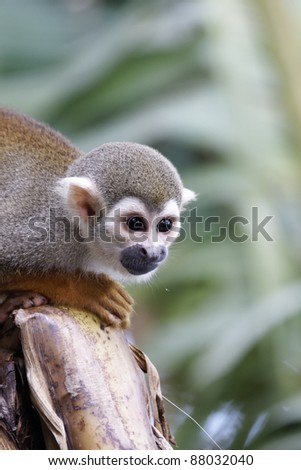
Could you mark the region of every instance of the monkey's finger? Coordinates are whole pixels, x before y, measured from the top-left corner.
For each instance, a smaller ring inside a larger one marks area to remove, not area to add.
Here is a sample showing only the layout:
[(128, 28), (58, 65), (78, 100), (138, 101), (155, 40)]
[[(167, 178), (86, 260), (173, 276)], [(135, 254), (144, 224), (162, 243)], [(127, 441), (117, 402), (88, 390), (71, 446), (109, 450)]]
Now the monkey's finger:
[(33, 301), (29, 298), (24, 298), (20, 300), (20, 305), (17, 307), (29, 308), (34, 306), (34, 305)]
[[(112, 309), (109, 310), (98, 304), (96, 305), (95, 305), (93, 310), (97, 313), (99, 317), (106, 325), (114, 327), (123, 327), (123, 324), (125, 320), (124, 315), (125, 312), (120, 312), (122, 311), (117, 312)], [(119, 313), (122, 313), (121, 318), (119, 314)]]
[(28, 308), (36, 306), (40, 306), (46, 304), (48, 301), (44, 296), (38, 293), (31, 291), (23, 291), (25, 292), (20, 292), (18, 297), (14, 298), (15, 302), (19, 304), (18, 307)]
[(113, 314), (121, 319), (123, 319), (130, 316), (133, 310), (133, 306), (124, 301), (125, 300), (118, 295), (116, 295), (116, 296), (108, 298), (109, 297), (103, 298), (101, 299), (101, 303), (102, 307), (109, 311)]
[[(126, 312), (129, 313), (133, 310), (133, 306), (132, 305), (127, 303), (121, 298), (117, 296), (116, 296), (109, 299), (104, 299), (103, 305), (106, 309), (111, 311), (111, 310), (119, 312)], [(121, 316), (125, 315), (122, 313), (117, 315)]]
[(25, 292), (19, 291), (21, 292), (15, 292), (10, 295), (0, 306), (0, 324), (4, 323), (11, 312), (19, 308), (30, 308), (35, 306), (39, 306), (43, 305), (47, 303), (47, 299), (43, 296), (34, 292), (29, 292), (23, 291)]
[(0, 313), (2, 317), (6, 317), (14, 310), (22, 307), (27, 308), (33, 306), (32, 302), (26, 297), (23, 295), (19, 295), (21, 296), (7, 298), (1, 305), (0, 308)]
[(121, 292), (120, 290), (114, 288), (109, 292), (107, 294), (103, 299), (105, 304), (106, 303), (111, 306), (112, 302), (115, 306), (120, 306), (125, 309), (127, 310), (131, 310), (134, 304), (133, 300), (128, 294), (124, 295), (124, 288)]
[(132, 305), (133, 305), (134, 301), (133, 299), (127, 292), (120, 284), (116, 284), (116, 293), (118, 293), (120, 297), (122, 297), (127, 304)]
[(117, 302), (121, 302), (124, 306), (128, 305), (129, 306), (133, 305), (134, 302), (131, 296), (127, 292), (122, 285), (115, 281), (113, 281), (105, 275), (100, 275), (97, 280), (100, 287), (101, 292), (107, 297), (111, 299), (115, 297), (123, 300), (117, 300)]
[(14, 300), (16, 299), (7, 299), (1, 304), (0, 309), (0, 325), (3, 325), (7, 320), (10, 314), (10, 313), (19, 308), (22, 306), (22, 301), (21, 304), (18, 298), (15, 303)]
[(103, 307), (109, 312), (116, 317), (122, 320), (130, 316), (132, 312), (132, 308), (125, 307), (122, 305), (113, 301), (109, 302)]
[(34, 294), (30, 299), (32, 302), (34, 306), (40, 306), (44, 305), (48, 303), (48, 299), (42, 295), (35, 293)]

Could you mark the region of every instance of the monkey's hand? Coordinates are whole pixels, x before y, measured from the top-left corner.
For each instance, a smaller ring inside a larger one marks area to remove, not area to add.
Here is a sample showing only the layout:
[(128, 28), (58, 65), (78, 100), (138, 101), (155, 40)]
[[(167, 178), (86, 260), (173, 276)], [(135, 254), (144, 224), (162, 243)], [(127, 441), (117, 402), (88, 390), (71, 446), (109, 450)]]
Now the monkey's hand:
[(18, 292), (14, 291), (13, 293), (9, 293), (8, 297), (4, 301), (0, 306), (0, 325), (2, 325), (7, 319), (10, 313), (14, 310), (20, 308), (28, 308), (36, 306), (40, 306), (47, 303), (47, 299), (43, 296), (35, 292), (26, 291), (22, 292), (22, 291)]
[(100, 275), (86, 274), (74, 279), (69, 279), (68, 289), (64, 293), (64, 298), (61, 299), (61, 304), (96, 313), (104, 324), (116, 327), (127, 328), (130, 323), (130, 318), (133, 307), (133, 300), (121, 285), (105, 275)]
[(51, 303), (76, 309), (89, 311), (98, 315), (102, 322), (106, 325), (117, 327), (125, 328), (129, 326), (133, 305), (133, 301), (122, 286), (105, 275), (99, 275), (80, 273), (75, 274), (53, 272), (36, 275), (24, 273), (5, 283), (1, 282), (0, 292), (15, 291), (32, 291), (37, 292), (49, 299)]

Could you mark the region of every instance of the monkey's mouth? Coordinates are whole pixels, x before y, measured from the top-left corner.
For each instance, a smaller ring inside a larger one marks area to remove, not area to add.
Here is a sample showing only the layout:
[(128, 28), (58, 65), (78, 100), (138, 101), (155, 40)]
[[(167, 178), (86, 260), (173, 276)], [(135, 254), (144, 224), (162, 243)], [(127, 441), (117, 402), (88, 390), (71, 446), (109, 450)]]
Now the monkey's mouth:
[(123, 267), (131, 274), (136, 276), (146, 274), (154, 270), (158, 267), (159, 263), (161, 260), (157, 255), (151, 254), (140, 244), (136, 244), (122, 250), (120, 257), (120, 261)]
[(158, 267), (158, 263), (152, 262), (148, 262), (142, 263), (141, 261), (137, 260), (132, 260), (122, 259), (120, 260), (122, 265), (130, 274), (135, 275), (141, 275), (146, 274), (154, 270)]

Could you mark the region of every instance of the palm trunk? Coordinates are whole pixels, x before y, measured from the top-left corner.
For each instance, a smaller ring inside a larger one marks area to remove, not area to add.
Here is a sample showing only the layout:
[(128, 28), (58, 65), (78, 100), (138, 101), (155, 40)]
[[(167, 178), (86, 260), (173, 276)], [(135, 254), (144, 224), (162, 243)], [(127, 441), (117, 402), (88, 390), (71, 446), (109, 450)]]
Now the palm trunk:
[[(150, 381), (150, 393), (146, 385), (144, 374), (138, 364), (127, 341), (123, 330), (101, 326), (97, 317), (81, 312), (72, 312), (47, 306), (23, 310), (18, 310), (15, 315), (15, 323), (18, 327), (21, 346), (29, 389), (27, 396), (37, 411), (41, 421), (37, 424), (25, 412), (25, 399), (20, 406), (22, 413), (27, 419), (17, 423), (20, 412), (14, 404), (19, 403), (18, 394), (24, 396), (26, 386), (10, 378), (16, 376), (17, 364), (20, 359), (20, 355), (14, 346), (14, 354), (6, 349), (2, 356), (0, 377), (4, 386), (0, 388), (0, 448), (40, 448), (41, 444), (37, 438), (43, 429), (43, 444), (46, 449), (172, 449), (166, 439), (171, 439), (162, 408), (162, 400), (159, 383), (155, 386), (151, 385), (154, 381)], [(18, 435), (16, 430), (24, 427), (31, 436), (30, 442), (22, 440), (22, 433)], [(0, 337), (0, 343), (7, 342), (8, 332)], [(14, 370), (14, 374), (10, 375), (7, 370)], [(4, 419), (4, 410), (8, 410)], [(152, 369), (150, 376), (155, 376)], [(142, 368), (146, 368), (146, 360)]]

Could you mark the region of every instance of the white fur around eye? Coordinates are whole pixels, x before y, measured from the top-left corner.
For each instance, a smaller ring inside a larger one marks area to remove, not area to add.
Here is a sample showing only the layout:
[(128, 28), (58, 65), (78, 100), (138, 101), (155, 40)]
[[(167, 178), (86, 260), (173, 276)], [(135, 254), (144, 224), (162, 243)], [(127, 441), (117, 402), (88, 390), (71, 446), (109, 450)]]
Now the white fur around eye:
[(161, 218), (171, 217), (175, 219), (178, 219), (179, 215), (179, 209), (178, 205), (176, 201), (172, 199), (166, 203), (161, 211), (157, 214), (158, 218), (163, 217)]
[(121, 215), (133, 213), (138, 214), (145, 215), (143, 216), (149, 217), (149, 214), (147, 209), (144, 203), (139, 199), (135, 197), (126, 197), (122, 199), (114, 206), (114, 207), (112, 211), (113, 214), (117, 212), (121, 214)]

